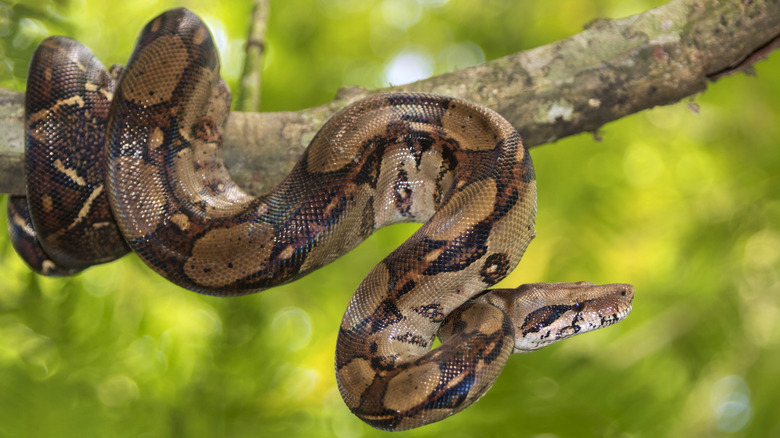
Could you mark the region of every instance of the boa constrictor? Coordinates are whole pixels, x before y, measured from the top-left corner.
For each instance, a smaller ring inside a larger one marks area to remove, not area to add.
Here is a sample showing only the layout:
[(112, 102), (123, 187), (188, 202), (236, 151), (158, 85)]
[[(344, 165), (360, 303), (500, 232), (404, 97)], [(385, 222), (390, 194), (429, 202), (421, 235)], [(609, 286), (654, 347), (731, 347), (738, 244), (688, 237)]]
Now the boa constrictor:
[[(256, 198), (243, 193), (231, 180), (217, 154), (230, 103), (230, 93), (219, 77), (218, 57), (207, 27), (191, 12), (181, 8), (163, 13), (146, 26), (124, 71), (109, 73), (80, 43), (56, 36), (42, 42), (31, 63), (26, 97), (27, 137), (27, 197), (10, 198), (8, 208), (14, 247), (35, 270), (48, 275), (70, 275), (93, 264), (113, 260), (131, 249), (155, 271), (184, 288), (212, 295), (241, 295), (289, 282), (338, 258), (381, 226), (404, 221), (423, 222), (420, 229), (369, 273), (349, 302), (341, 324), (336, 349), (336, 376), (344, 401), (357, 416), (377, 428), (400, 431), (440, 420), (470, 405), (489, 389), (511, 353), (532, 351), (559, 340), (618, 322), (630, 313), (634, 288), (624, 284), (598, 286), (588, 283), (527, 284), (515, 289), (486, 290), (514, 269), (535, 233), (536, 181), (531, 159), (515, 128), (492, 110), (459, 99), (415, 93), (379, 94), (348, 106), (325, 123), (288, 177), (270, 193)], [(430, 350), (437, 333), (442, 345)]]

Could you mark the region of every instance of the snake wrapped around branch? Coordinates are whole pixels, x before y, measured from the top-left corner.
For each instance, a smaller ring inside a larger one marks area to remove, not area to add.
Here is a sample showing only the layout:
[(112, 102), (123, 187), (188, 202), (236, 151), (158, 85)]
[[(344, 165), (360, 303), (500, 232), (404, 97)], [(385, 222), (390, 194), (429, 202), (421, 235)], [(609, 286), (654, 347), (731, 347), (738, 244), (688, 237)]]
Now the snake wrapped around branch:
[[(381, 227), (398, 222), (420, 222), (423, 226), (367, 274), (347, 305), (336, 344), (336, 378), (344, 401), (357, 416), (379, 429), (404, 430), (440, 420), (472, 404), (490, 388), (512, 352), (525, 352), (620, 321), (630, 313), (634, 288), (625, 284), (595, 285), (587, 282), (526, 284), (514, 289), (488, 289), (514, 269), (535, 234), (536, 180), (531, 158), (515, 128), (492, 110), (460, 99), (419, 93), (380, 94), (352, 103), (325, 123), (287, 178), (264, 196), (249, 196), (234, 184), (218, 155), (231, 94), (219, 75), (219, 58), (208, 29), (198, 17), (184, 8), (160, 14), (144, 28), (126, 68), (107, 71), (85, 46), (64, 37), (50, 37), (40, 44), (31, 63), (26, 94), (27, 147), (26, 158), (27, 196), (8, 199), (9, 222), (14, 248), (34, 270), (47, 275), (72, 275), (89, 266), (113, 260), (132, 249), (151, 269), (182, 287), (205, 294), (228, 296), (246, 294), (292, 281), (339, 258)], [(431, 349), (437, 334), (442, 345)]]

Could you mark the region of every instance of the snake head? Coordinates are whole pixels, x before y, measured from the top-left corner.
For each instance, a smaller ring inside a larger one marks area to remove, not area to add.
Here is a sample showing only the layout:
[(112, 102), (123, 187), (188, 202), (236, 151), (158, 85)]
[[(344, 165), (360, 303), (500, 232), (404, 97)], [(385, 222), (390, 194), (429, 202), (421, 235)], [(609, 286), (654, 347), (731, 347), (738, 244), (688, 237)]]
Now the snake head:
[(508, 314), (515, 327), (515, 342), (514, 353), (530, 352), (564, 339), (611, 325), (623, 320), (631, 312), (634, 289), (630, 284), (616, 284), (598, 285), (587, 282), (573, 283), (540, 283), (526, 284), (514, 289), (503, 289), (491, 290), (478, 299), (498, 307)]

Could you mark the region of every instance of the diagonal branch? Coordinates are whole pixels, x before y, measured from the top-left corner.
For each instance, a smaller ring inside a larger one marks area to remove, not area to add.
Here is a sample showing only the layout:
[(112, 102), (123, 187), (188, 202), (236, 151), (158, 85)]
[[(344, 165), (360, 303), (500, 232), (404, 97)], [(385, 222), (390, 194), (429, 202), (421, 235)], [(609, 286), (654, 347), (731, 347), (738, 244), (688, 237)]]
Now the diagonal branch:
[[(472, 67), (403, 86), (371, 91), (357, 88), (342, 89), (331, 103), (295, 112), (261, 113), (232, 113), (226, 129), (224, 159), (238, 183), (254, 193), (266, 190), (283, 178), (324, 121), (336, 111), (355, 99), (377, 92), (412, 90), (444, 94), (468, 99), (495, 109), (516, 126), (530, 147), (551, 142), (572, 134), (594, 131), (606, 123), (645, 109), (672, 103), (705, 90), (708, 81), (744, 69), (778, 45), (772, 42), (780, 37), (780, 3), (776, 0), (673, 0), (664, 6), (620, 20), (599, 20), (580, 33), (569, 38)], [(0, 192), (23, 193), (21, 95), (0, 90)]]

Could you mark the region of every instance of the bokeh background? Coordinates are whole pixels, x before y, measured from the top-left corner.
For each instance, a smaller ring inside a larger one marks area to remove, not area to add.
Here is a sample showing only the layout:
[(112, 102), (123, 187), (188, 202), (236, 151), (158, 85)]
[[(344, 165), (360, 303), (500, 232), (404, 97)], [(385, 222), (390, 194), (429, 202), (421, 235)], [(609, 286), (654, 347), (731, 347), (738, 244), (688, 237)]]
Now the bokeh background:
[[(621, 324), (512, 359), (493, 388), (479, 403), (445, 421), (406, 433), (417, 437), (747, 437), (780, 436), (780, 175), (780, 52), (747, 74), (724, 78), (690, 100), (633, 115), (605, 126), (598, 135), (584, 134), (532, 149), (539, 185), (538, 235), (517, 270), (504, 281), (505, 286), (541, 281), (632, 282), (637, 290), (633, 314)], [(132, 256), (64, 280), (35, 277), (14, 253), (4, 234), (0, 241), (0, 437), (317, 436), (351, 438), (385, 435), (354, 418), (340, 399), (334, 378), (333, 359), (337, 328), (349, 296), (369, 269), (416, 228), (411, 225), (385, 228), (341, 260), (293, 284), (251, 296), (230, 299), (201, 296), (170, 285)], [(329, 101), (340, 86), (382, 87), (472, 65), (570, 36), (597, 17), (619, 18), (658, 6), (664, 1), (588, 0), (529, 1), (497, 0), (290, 0), (273, 2), (268, 28), (262, 110), (295, 110)], [(27, 63), (36, 44), (48, 34), (65, 34), (84, 42), (107, 64), (124, 62), (142, 25), (169, 7), (186, 6), (206, 19), (220, 44), (226, 79), (236, 89), (251, 6), (247, 1), (172, 1), (36, 0), (17, 2), (0, 2), (0, 87), (23, 91)]]

